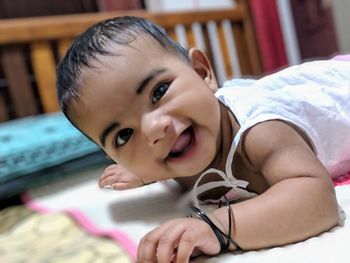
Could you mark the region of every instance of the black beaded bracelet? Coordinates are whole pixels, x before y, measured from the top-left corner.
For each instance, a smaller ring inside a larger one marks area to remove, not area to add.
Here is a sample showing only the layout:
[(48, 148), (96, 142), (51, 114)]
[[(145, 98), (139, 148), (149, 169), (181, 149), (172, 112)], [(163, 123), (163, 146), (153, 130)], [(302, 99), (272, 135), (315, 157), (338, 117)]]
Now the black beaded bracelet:
[(229, 244), (229, 242), (225, 242), (226, 235), (221, 231), (205, 213), (204, 211), (203, 211), (199, 208), (195, 207), (191, 207), (192, 210), (204, 221), (209, 225), (216, 236), (219, 242), (220, 246), (220, 253), (222, 252), (226, 252), (228, 248)]
[(226, 234), (219, 229), (214, 223), (206, 214), (206, 213), (199, 208), (192, 206), (191, 209), (204, 221), (210, 226), (217, 238), (219, 242), (220, 246), (220, 253), (228, 251), (230, 244), (231, 243), (235, 245), (239, 250), (240, 248), (236, 242), (235, 242), (231, 236), (232, 224), (232, 209), (229, 202), (227, 198), (225, 196), (225, 200), (228, 211), (229, 223), (229, 230), (228, 234)]

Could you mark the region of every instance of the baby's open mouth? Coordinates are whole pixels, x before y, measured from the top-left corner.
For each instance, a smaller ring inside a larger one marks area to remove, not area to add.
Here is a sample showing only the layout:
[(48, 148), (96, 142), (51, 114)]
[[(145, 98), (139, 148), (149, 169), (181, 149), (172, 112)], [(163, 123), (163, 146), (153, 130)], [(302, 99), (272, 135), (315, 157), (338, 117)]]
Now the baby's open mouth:
[(190, 127), (183, 131), (179, 137), (178, 137), (173, 146), (168, 156), (168, 158), (177, 158), (183, 156), (191, 147), (194, 141), (194, 131), (192, 127), (190, 125)]

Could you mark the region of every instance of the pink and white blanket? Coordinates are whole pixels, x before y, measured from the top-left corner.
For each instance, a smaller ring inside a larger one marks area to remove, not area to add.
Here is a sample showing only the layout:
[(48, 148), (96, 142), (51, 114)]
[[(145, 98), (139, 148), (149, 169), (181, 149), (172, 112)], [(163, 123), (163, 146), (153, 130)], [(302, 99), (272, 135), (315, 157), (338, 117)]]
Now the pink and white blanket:
[[(29, 191), (24, 197), (28, 207), (37, 211), (46, 212), (65, 212), (72, 216), (83, 227), (92, 235), (104, 236), (112, 239), (128, 253), (132, 258), (136, 258), (137, 245), (142, 236), (161, 223), (171, 218), (184, 216), (183, 211), (177, 208), (177, 197), (175, 193), (169, 190), (169, 186), (158, 183), (136, 189), (121, 192), (101, 190), (97, 187), (97, 179), (102, 170), (97, 169), (84, 172), (76, 176)], [(339, 262), (348, 262), (348, 249), (350, 242), (350, 223), (346, 219), (344, 225), (335, 227), (329, 231), (305, 241), (285, 246), (246, 252), (234, 252), (210, 258), (200, 257), (193, 262), (234, 262), (239, 263), (262, 262)], [(339, 178), (334, 182), (338, 200), (346, 216), (350, 217), (350, 174)]]

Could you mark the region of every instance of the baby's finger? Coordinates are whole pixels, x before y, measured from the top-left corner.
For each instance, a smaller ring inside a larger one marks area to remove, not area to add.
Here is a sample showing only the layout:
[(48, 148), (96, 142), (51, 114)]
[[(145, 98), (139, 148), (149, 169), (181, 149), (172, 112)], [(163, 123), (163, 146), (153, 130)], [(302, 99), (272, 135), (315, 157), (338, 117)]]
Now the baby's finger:
[(158, 237), (151, 236), (153, 231), (144, 237), (143, 237), (139, 244), (138, 250), (137, 253), (137, 261), (138, 263), (149, 262), (157, 262), (157, 258), (156, 254), (158, 241)]
[(112, 176), (114, 179), (115, 177), (115, 175), (111, 174), (105, 174), (104, 172), (103, 176), (102, 174), (98, 181), (98, 184), (105, 184), (105, 183), (108, 179), (108, 178)]
[(126, 190), (136, 187), (127, 182), (116, 182), (118, 183), (114, 183), (110, 185), (112, 189), (117, 190)]
[(122, 170), (119, 165), (114, 164), (112, 165), (111, 165), (104, 169), (104, 170), (101, 176), (100, 175), (100, 179), (102, 179), (108, 176), (116, 174), (121, 174), (122, 172)]
[(189, 262), (190, 257), (195, 255), (192, 254), (194, 250), (196, 245), (196, 241), (193, 234), (189, 233), (190, 232), (185, 232), (181, 237), (178, 247), (176, 257), (176, 262)]
[(104, 188), (103, 187), (112, 185), (112, 184), (117, 182), (117, 179), (116, 178), (112, 179), (114, 178), (106, 178), (102, 180), (100, 180), (98, 181), (98, 185), (100, 188)]
[(122, 172), (118, 171), (119, 170), (115, 170), (109, 169), (111, 170), (106, 171), (106, 169), (100, 177), (99, 180), (102, 180), (110, 176), (118, 176), (122, 175)]
[(119, 168), (121, 166), (117, 164), (113, 164), (109, 165), (106, 169), (105, 167), (105, 171), (114, 170)]
[(108, 176), (104, 178), (99, 180), (99, 184), (104, 185), (110, 185), (116, 182), (122, 181), (126, 181), (124, 179), (117, 175), (111, 175), (109, 176)]
[[(178, 248), (179, 242), (180, 239), (186, 230), (184, 229), (183, 225), (179, 224), (177, 225), (173, 225), (164, 231), (159, 240), (157, 250), (157, 258), (159, 263), (164, 263), (169, 262), (173, 259), (174, 251)], [(188, 260), (186, 261), (180, 261), (183, 262), (188, 262)]]
[(111, 179), (113, 181), (115, 181), (119, 179), (125, 178), (129, 178), (128, 174), (126, 174), (120, 171), (116, 170), (109, 170), (104, 172), (99, 179), (99, 182), (102, 182), (108, 180), (110, 183)]

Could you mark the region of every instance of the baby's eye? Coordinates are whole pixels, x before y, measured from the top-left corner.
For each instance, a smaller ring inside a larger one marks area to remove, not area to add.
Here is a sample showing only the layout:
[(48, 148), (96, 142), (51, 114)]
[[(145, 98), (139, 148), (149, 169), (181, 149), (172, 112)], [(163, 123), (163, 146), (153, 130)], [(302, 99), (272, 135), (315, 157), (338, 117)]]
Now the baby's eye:
[(133, 132), (133, 129), (127, 128), (125, 129), (123, 129), (118, 132), (115, 139), (115, 146), (118, 147), (122, 146), (126, 143), (127, 143), (131, 136)]
[(156, 87), (151, 95), (151, 99), (153, 104), (160, 100), (164, 95), (168, 89), (169, 88), (169, 84), (164, 83), (162, 84), (161, 84)]

